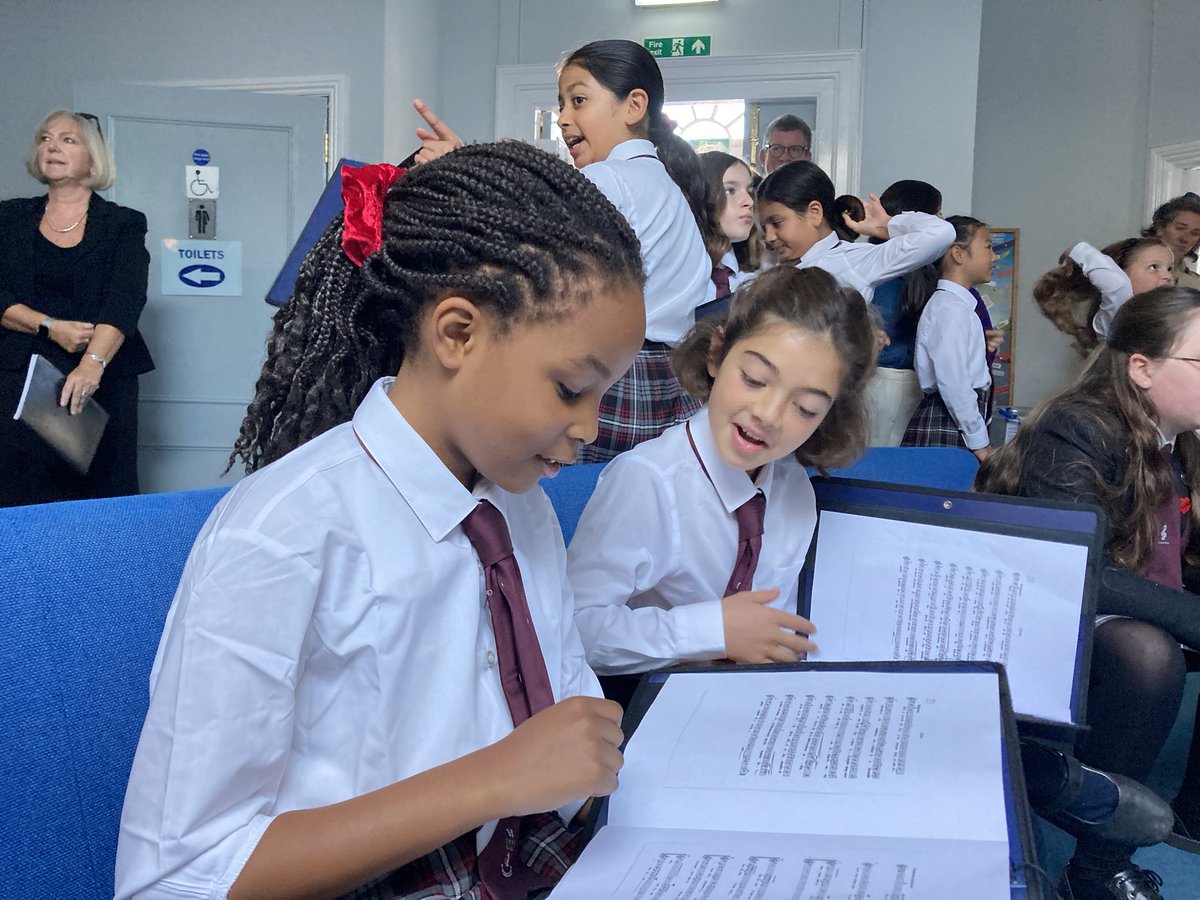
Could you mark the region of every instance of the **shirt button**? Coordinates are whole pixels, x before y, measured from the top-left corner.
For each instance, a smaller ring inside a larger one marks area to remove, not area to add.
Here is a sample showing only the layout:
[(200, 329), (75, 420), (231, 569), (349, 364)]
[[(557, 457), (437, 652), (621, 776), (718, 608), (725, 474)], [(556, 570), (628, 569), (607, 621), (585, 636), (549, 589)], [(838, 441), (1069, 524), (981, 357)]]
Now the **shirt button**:
[(497, 661), (496, 655), (494, 651), (489, 650), (486, 654), (486, 663), (489, 668), (495, 666)]

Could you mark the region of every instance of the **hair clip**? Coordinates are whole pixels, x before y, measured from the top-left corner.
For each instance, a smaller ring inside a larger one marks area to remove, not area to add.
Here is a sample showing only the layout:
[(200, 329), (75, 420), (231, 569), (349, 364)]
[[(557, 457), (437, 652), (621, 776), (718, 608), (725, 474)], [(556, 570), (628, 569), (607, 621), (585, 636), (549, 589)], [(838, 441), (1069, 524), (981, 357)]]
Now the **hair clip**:
[(387, 163), (381, 163), (359, 167), (343, 165), (341, 174), (344, 215), (342, 242), (343, 251), (354, 264), (361, 267), (365, 259), (379, 250), (382, 243), (383, 202), (390, 185), (407, 170)]

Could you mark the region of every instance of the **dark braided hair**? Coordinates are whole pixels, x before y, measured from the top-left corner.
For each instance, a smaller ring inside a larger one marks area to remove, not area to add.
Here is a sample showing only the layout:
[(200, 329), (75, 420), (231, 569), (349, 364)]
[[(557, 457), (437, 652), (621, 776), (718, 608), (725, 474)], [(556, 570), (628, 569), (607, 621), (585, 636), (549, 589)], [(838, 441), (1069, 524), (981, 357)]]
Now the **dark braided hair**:
[(392, 186), (385, 199), (381, 249), (356, 268), (342, 251), (342, 216), (336, 218), (303, 261), (292, 300), (277, 313), (260, 377), (229, 461), (230, 469), (239, 456), (250, 473), (335, 425), (347, 422), (376, 379), (398, 372), (407, 354), (416, 344), (421, 311), (429, 304), (456, 293), (489, 310), (502, 331), (512, 324), (557, 319), (602, 294), (596, 288), (644, 281), (639, 242), (623, 217), (588, 179), (564, 162), (524, 143), (508, 141), (467, 146), (432, 162), (411, 169)]

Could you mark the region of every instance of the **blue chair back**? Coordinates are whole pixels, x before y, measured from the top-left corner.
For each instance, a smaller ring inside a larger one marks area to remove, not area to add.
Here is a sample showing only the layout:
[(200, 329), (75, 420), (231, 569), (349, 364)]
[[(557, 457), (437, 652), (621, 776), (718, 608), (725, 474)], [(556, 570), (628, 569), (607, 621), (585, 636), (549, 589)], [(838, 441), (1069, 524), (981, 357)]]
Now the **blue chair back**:
[(979, 463), (974, 454), (964, 449), (935, 447), (872, 447), (854, 464), (844, 469), (830, 470), (829, 474), (833, 476), (917, 486), (957, 490), (969, 490), (972, 486)]
[(556, 477), (549, 479), (543, 479), (540, 483), (551, 501), (559, 520), (565, 543), (570, 544), (580, 516), (592, 493), (605, 463), (589, 463), (562, 467)]
[(112, 897), (115, 850), (125, 786), (148, 701), (148, 677), (166, 614), (195, 536), (225, 488), (199, 491), (0, 509), (0, 709), (5, 710), (0, 746), (0, 867), (8, 873), (1, 894), (15, 899), (57, 895), (99, 900)]

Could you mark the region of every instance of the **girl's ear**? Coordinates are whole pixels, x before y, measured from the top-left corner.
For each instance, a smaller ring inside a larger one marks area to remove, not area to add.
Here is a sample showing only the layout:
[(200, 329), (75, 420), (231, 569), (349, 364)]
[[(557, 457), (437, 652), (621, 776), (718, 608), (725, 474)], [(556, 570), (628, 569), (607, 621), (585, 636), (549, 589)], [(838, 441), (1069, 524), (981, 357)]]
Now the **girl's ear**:
[(631, 130), (643, 125), (648, 109), (648, 95), (643, 89), (635, 88), (626, 96), (623, 102), (623, 123)]
[(707, 371), (711, 378), (716, 379), (723, 358), (724, 344), (724, 327), (720, 326), (713, 331), (709, 345), (707, 357)]
[(1128, 377), (1135, 386), (1144, 391), (1152, 387), (1154, 370), (1153, 361), (1141, 353), (1132, 353), (1129, 358), (1127, 366)]
[(813, 200), (808, 205), (805, 210), (803, 217), (808, 224), (814, 228), (818, 228), (824, 223), (825, 219), (823, 206), (818, 200)]
[(479, 342), (480, 333), (485, 324), (481, 309), (466, 297), (451, 296), (440, 300), (426, 316), (423, 330), (422, 343), (431, 349), (435, 356), (444, 368), (456, 372), (462, 365), (463, 360)]

